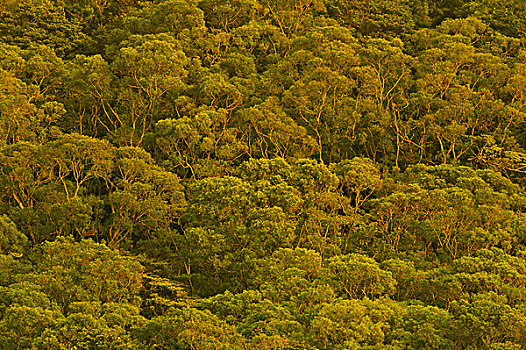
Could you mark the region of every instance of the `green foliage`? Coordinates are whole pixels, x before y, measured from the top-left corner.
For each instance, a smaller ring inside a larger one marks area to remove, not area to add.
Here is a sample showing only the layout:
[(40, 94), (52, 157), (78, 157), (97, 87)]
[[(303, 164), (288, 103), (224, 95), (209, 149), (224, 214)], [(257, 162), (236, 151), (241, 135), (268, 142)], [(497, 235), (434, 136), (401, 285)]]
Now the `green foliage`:
[(142, 287), (142, 266), (133, 259), (110, 250), (106, 246), (87, 241), (76, 243), (71, 240), (61, 240), (45, 243), (30, 250), (28, 254), (30, 264), (23, 269), (13, 269), (15, 280), (0, 289), (0, 329), (1, 339), (6, 349), (27, 348), (46, 348), (59, 349), (69, 346), (85, 349), (96, 347), (103, 349), (136, 349), (135, 342), (126, 330), (142, 326), (145, 320), (139, 313), (139, 308), (135, 304), (140, 304), (139, 292)]
[(202, 349), (204, 350), (222, 348), (235, 349), (246, 349), (245, 341), (236, 331), (233, 327), (226, 324), (218, 318), (209, 312), (188, 308), (184, 308), (179, 310), (172, 310), (162, 316), (154, 318), (144, 325), (144, 326), (139, 332), (139, 338), (147, 348), (155, 348), (159, 346), (165, 349)]
[(2, 215), (0, 218), (0, 254), (10, 254), (14, 256), (21, 256), (26, 248), (27, 242), (27, 237), (20, 232), (17, 228), (15, 224), (10, 220), (8, 216)]
[(364, 300), (341, 300), (324, 306), (312, 321), (312, 325), (309, 336), (311, 337), (313, 343), (320, 349), (326, 349), (334, 347), (336, 349), (350, 349), (371, 346), (381, 346), (385, 341), (386, 333), (390, 333), (390, 324), (400, 311), (388, 300), (373, 301), (366, 299)]
[(351, 0), (0, 0), (0, 345), (1, 349), (397, 349), (523, 349), (526, 342), (526, 71), (524, 1), (515, 0)]
[(353, 299), (361, 297), (373, 297), (385, 294), (390, 294), (394, 291), (395, 283), (390, 272), (383, 271), (373, 259), (357, 254), (350, 255), (342, 255), (331, 258), (327, 261), (329, 271), (328, 276), (335, 287), (335, 289)]
[(86, 240), (76, 243), (69, 240), (59, 240), (42, 244), (39, 250), (34, 250), (32, 258), (37, 269), (33, 275), (28, 277), (43, 288), (62, 309), (67, 310), (72, 302), (89, 301), (99, 301), (104, 303), (125, 302), (137, 302), (135, 296), (141, 288), (142, 272), (142, 266), (131, 258), (122, 256), (117, 252), (111, 250), (105, 246)]

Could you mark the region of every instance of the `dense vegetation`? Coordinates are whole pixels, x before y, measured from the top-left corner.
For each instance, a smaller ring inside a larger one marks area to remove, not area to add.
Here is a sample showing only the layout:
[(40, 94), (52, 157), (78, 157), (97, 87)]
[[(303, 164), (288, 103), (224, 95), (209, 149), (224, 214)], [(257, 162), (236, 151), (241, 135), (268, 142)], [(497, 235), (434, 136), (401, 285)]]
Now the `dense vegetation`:
[(526, 349), (526, 4), (521, 0), (27, 0), (0, 0), (0, 348), (9, 349)]

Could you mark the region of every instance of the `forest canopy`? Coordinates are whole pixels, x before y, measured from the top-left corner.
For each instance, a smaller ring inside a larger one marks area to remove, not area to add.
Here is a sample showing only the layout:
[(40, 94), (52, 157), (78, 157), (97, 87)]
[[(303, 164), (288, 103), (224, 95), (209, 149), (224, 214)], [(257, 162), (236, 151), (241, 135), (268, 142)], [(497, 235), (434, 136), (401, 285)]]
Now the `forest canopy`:
[(2, 349), (276, 349), (342, 350), (349, 349), (525, 349), (526, 335), (526, 2), (517, 0), (43, 0), (0, 0), (0, 342)]

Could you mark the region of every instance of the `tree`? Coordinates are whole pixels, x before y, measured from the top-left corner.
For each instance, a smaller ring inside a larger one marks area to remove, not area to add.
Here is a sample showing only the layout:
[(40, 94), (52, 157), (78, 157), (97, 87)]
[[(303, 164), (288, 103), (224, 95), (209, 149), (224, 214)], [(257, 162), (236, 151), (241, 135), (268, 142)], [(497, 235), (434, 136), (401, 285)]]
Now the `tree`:
[(218, 318), (209, 312), (190, 308), (187, 308), (178, 310), (174, 309), (162, 316), (152, 319), (139, 331), (138, 338), (146, 348), (153, 349), (160, 346), (166, 349), (197, 349), (210, 350), (225, 346), (231, 349), (247, 349), (245, 339), (236, 332), (235, 328), (226, 324)]
[[(54, 127), (65, 112), (63, 105), (54, 101), (43, 102), (39, 94), (44, 93), (38, 85), (27, 84), (17, 77), (15, 71), (11, 71), (0, 68), (0, 96), (1, 100), (0, 105), (0, 114), (2, 117), (0, 123), (0, 145), (3, 146), (12, 144), (23, 141), (42, 143), (48, 140), (54, 131)], [(23, 62), (28, 65), (30, 62)]]
[(58, 349), (67, 347), (116, 349), (114, 348), (136, 349), (138, 345), (131, 337), (127, 330), (140, 327), (144, 324), (144, 318), (139, 315), (138, 298), (142, 285), (142, 266), (132, 258), (124, 256), (92, 241), (84, 241), (77, 243), (71, 240), (60, 239), (32, 248), (24, 258), (23, 269), (12, 269), (16, 281), (0, 288), (0, 338), (6, 349), (27, 348), (43, 348)]
[(391, 334), (391, 324), (394, 318), (399, 316), (401, 311), (399, 306), (388, 300), (384, 300), (374, 301), (366, 299), (362, 300), (339, 300), (333, 303), (324, 305), (318, 314), (313, 318), (309, 336), (311, 343), (320, 349), (347, 349), (363, 347), (378, 347), (385, 346)]
[(1, 25), (0, 30), (3, 34), (2, 41), (9, 44), (14, 44), (26, 48), (34, 43), (44, 44), (55, 49), (61, 57), (71, 56), (82, 46), (86, 39), (86, 35), (82, 31), (78, 18), (68, 18), (64, 7), (50, 0), (43, 1), (30, 1), (22, 3), (11, 1), (4, 2), (1, 13)]
[(331, 258), (327, 261), (328, 271), (328, 277), (334, 289), (349, 298), (354, 299), (367, 296), (372, 298), (382, 295), (389, 295), (394, 292), (396, 282), (390, 272), (382, 270), (374, 260), (365, 256), (358, 254), (352, 254), (348, 255), (342, 255)]
[(113, 64), (113, 70), (121, 76), (121, 88), (118, 94), (117, 98), (121, 107), (107, 112), (105, 127), (116, 139), (121, 145), (136, 146), (141, 144), (146, 134), (165, 111), (170, 108), (165, 99), (178, 97), (181, 91), (185, 86), (184, 79), (187, 73), (185, 68), (187, 61), (185, 54), (181, 51), (177, 42), (171, 37), (167, 35), (148, 36), (132, 36), (120, 50), (119, 54)]
[[(224, 177), (222, 178), (208, 178), (198, 181), (190, 188), (188, 208), (182, 219), (185, 235), (180, 242), (181, 257), (185, 259), (185, 267), (188, 275), (193, 268), (194, 272), (208, 277), (208, 281), (203, 287), (202, 293), (209, 293), (216, 290), (228, 289), (235, 290), (246, 288), (256, 260), (281, 247), (289, 247), (294, 239), (294, 223), (287, 219), (284, 208), (277, 205), (269, 205), (268, 187), (259, 189), (237, 177)], [(206, 291), (211, 287), (213, 291)], [(206, 283), (203, 279), (200, 284)]]
[(241, 118), (249, 130), (249, 153), (252, 157), (271, 158), (277, 157), (284, 158), (304, 158), (314, 154), (318, 146), (313, 138), (309, 135), (304, 127), (297, 125), (295, 121), (283, 111), (278, 100), (274, 98), (270, 98), (262, 104), (250, 108), (241, 112), (242, 116)]
[(410, 32), (414, 27), (416, 22), (426, 22), (427, 13), (426, 2), (422, 1), (409, 1), (405, 0), (389, 1), (383, 1), (379, 0), (371, 1), (349, 1), (334, 0), (328, 2), (328, 12), (331, 16), (336, 18), (344, 24), (353, 28), (359, 33), (364, 36), (377, 36), (388, 37), (395, 36), (399, 37), (403, 33)]
[(178, 177), (174, 174), (163, 170), (155, 165), (149, 154), (141, 148), (127, 147), (121, 147), (116, 150), (115, 172), (114, 183), (115, 187), (108, 196), (108, 201), (111, 211), (105, 222), (105, 234), (111, 247), (116, 248), (121, 244), (132, 245), (144, 240), (157, 241), (157, 244), (165, 244), (173, 239), (174, 232), (172, 228), (178, 220), (185, 203), (183, 189)]
[(2, 215), (0, 218), (0, 254), (9, 254), (15, 256), (22, 256), (24, 252), (28, 242), (27, 237), (20, 232), (17, 228), (15, 224), (10, 220), (8, 216)]

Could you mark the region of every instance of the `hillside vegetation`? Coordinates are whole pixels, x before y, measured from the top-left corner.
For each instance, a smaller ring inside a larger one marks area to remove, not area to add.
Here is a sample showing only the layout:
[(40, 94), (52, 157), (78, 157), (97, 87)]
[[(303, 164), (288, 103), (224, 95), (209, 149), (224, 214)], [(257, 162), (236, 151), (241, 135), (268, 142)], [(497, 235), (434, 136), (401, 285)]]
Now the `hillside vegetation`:
[(526, 349), (526, 2), (517, 0), (0, 0), (0, 349), (23, 349), (340, 350), (349, 349)]

